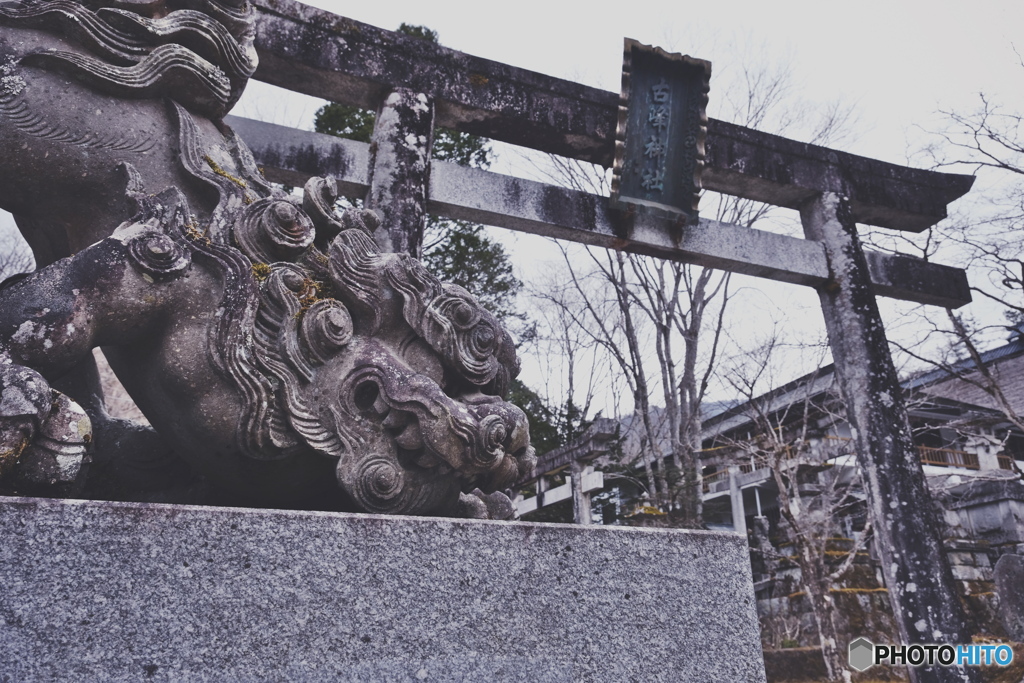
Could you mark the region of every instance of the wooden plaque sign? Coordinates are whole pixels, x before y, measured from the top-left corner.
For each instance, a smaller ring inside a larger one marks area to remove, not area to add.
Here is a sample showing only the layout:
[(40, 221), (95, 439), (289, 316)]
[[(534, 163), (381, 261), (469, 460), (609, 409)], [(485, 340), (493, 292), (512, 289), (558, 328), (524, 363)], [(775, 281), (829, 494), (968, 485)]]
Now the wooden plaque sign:
[(702, 169), (704, 165), (707, 124), (707, 107), (711, 62), (665, 51), (627, 38), (625, 42), (622, 82), (611, 196), (612, 206), (633, 212), (638, 208), (690, 224), (697, 224)]

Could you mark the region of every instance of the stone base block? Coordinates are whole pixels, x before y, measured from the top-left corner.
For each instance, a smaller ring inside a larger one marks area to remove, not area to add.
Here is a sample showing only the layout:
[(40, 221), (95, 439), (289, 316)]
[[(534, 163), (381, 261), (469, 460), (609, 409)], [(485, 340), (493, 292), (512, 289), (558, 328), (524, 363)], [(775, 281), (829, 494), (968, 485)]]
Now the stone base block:
[(746, 542), (731, 533), (521, 523), (0, 497), (0, 681), (74, 680), (303, 681), (765, 681)]

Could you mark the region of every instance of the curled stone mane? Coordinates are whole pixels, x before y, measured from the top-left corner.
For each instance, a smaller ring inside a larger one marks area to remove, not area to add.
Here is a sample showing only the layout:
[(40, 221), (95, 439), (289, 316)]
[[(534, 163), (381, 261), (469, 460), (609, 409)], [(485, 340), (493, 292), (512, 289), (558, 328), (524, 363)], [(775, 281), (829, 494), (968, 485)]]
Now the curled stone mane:
[[(251, 283), (224, 295), (216, 347), (238, 350), (218, 359), (218, 368), (235, 383), (246, 404), (237, 439), (249, 457), (280, 460), (306, 448), (339, 461), (339, 479), (363, 509), (380, 512), (412, 511), (462, 488), (506, 486), (533, 467), (534, 458), (522, 412), (500, 399), (519, 369), (512, 340), (493, 316), (462, 288), (444, 284), (405, 254), (380, 253), (369, 235), (380, 222), (373, 212), (348, 212), (340, 217), (319, 210), (325, 179), (314, 178), (307, 184), (302, 204), (290, 197), (268, 197), (252, 202), (236, 215), (230, 237), (242, 259), (228, 260), (215, 245), (195, 245), (206, 258), (219, 258), (218, 265), (233, 278)], [(326, 253), (316, 246), (318, 226), (329, 233), (339, 228)], [(383, 494), (373, 481), (388, 481)]]
[[(273, 400), (273, 386), (254, 361), (254, 351), (251, 339), (260, 302), (260, 292), (252, 273), (252, 263), (240, 250), (212, 240), (198, 229), (184, 196), (176, 189), (167, 190), (154, 198), (147, 195), (135, 170), (127, 163), (124, 167), (127, 176), (126, 193), (137, 209), (131, 223), (144, 223), (157, 219), (163, 231), (173, 242), (177, 253), (190, 262), (200, 263), (219, 274), (223, 287), (216, 324), (210, 326), (207, 352), (211, 366), (223, 377), (234, 385), (243, 403), (243, 414), (237, 429), (236, 439), (239, 449), (248, 456), (257, 459), (270, 459), (280, 456), (280, 452), (269, 439), (263, 426), (267, 423)], [(140, 267), (152, 277), (159, 277), (145, 260), (136, 259), (136, 267)]]
[[(253, 212), (244, 210), (251, 205), (259, 212), (270, 202), (288, 203), (283, 192), (273, 187), (262, 178), (246, 146), (230, 130), (224, 147), (213, 152), (229, 155), (232, 167), (239, 169), (241, 177), (228, 176), (214, 158), (199, 147), (195, 121), (187, 110), (177, 103), (172, 103), (179, 127), (180, 162), (184, 170), (202, 187), (216, 198), (216, 206), (207, 226), (191, 225), (192, 248), (223, 274), (225, 288), (221, 303), (222, 314), (211, 330), (208, 348), (213, 366), (237, 387), (243, 402), (243, 418), (239, 425), (237, 438), (239, 446), (250, 457), (261, 459), (285, 457), (292, 442), (281, 437), (283, 420), (274, 407), (273, 391), (269, 380), (256, 364), (252, 336), (261, 295), (252, 271), (253, 262), (261, 262), (268, 255), (253, 248), (254, 243), (243, 238), (240, 246), (250, 246), (249, 254), (231, 247), (231, 223), (250, 221)], [(278, 425), (274, 430), (269, 427), (271, 423)]]
[(380, 253), (369, 234), (356, 230), (346, 230), (332, 243), (330, 264), (332, 280), (349, 301), (372, 313), (375, 328), (382, 324), (380, 294), (389, 287), (402, 294), (405, 321), (472, 385), (495, 395), (506, 395), (512, 379), (519, 373), (518, 357), (506, 351), (512, 348), (511, 341), (493, 316), (480, 306), (466, 290), (456, 285), (443, 283), (427, 271), (420, 262), (406, 255)]
[[(284, 192), (270, 185), (263, 177), (255, 163), (250, 152), (233, 131), (226, 128), (225, 143), (207, 151), (200, 146), (197, 124), (191, 114), (178, 103), (172, 101), (171, 106), (179, 127), (179, 162), (185, 173), (191, 177), (198, 188), (213, 199), (215, 206), (207, 229), (209, 237), (215, 241), (226, 242), (234, 216), (246, 206), (261, 198), (268, 197), (285, 197)], [(238, 176), (231, 175), (223, 170), (223, 165), (238, 168)]]
[[(218, 0), (181, 0), (145, 5), (128, 5), (132, 10), (122, 9), (125, 4), (116, 1), (81, 3), (70, 0), (23, 0), (0, 5), (0, 24), (18, 28), (41, 29), (61, 34), (73, 41), (80, 50), (46, 50), (25, 55), (19, 60), (26, 65), (67, 72), (102, 92), (125, 98), (169, 97), (197, 113), (219, 119), (235, 104), (256, 67), (257, 59), (254, 47), (254, 11), (250, 4)], [(146, 8), (163, 8), (163, 16), (147, 16), (141, 12)]]
[[(222, 121), (256, 67), (253, 7), (242, 0), (0, 0), (0, 26), (7, 27), (0, 71), (0, 125), (35, 162), (33, 173), (9, 172), (23, 233), (40, 235), (39, 245), (53, 263), (25, 280), (24, 288), (46, 298), (61, 290), (61, 305), (44, 308), (45, 322), (5, 298), (0, 321), (22, 336), (5, 341), (26, 366), (56, 364), (57, 351), (82, 364), (96, 342), (109, 348), (111, 364), (153, 425), (173, 446), (168, 468), (182, 460), (215, 485), (260, 500), (300, 504), (307, 496), (346, 509), (399, 514), (456, 514), (466, 496), (495, 494), (486, 514), (512, 514), (501, 493), (535, 465), (525, 413), (502, 399), (520, 368), (512, 339), (467, 290), (441, 282), (409, 255), (380, 252), (371, 236), (382, 220), (373, 211), (334, 212), (338, 191), (333, 179), (312, 178), (297, 198), (266, 181), (245, 144)], [(39, 355), (23, 329), (55, 336)], [(55, 192), (80, 198), (74, 207), (52, 200)], [(137, 458), (127, 446), (111, 458)]]

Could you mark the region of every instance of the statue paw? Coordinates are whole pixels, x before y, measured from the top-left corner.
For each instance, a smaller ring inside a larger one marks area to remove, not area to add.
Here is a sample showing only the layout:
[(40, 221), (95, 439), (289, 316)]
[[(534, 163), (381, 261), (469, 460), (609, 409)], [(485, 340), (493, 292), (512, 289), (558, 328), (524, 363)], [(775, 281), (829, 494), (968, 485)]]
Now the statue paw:
[(515, 507), (507, 494), (497, 491), (486, 495), (478, 488), (468, 494), (464, 493), (460, 494), (458, 509), (460, 517), (476, 519), (507, 520), (518, 519)]
[(85, 458), (92, 431), (90, 420), (83, 409), (65, 395), (50, 388), (45, 379), (33, 370), (14, 364), (7, 356), (0, 356), (0, 482), (11, 485), (12, 492), (36, 492), (54, 487), (69, 487), (76, 480)]
[(75, 481), (83, 464), (92, 435), (91, 421), (82, 407), (60, 392), (52, 391), (53, 397), (50, 413), (42, 423), (35, 437), (25, 450), (19, 467), (21, 478), (34, 484), (53, 486), (58, 485), (70, 485)]

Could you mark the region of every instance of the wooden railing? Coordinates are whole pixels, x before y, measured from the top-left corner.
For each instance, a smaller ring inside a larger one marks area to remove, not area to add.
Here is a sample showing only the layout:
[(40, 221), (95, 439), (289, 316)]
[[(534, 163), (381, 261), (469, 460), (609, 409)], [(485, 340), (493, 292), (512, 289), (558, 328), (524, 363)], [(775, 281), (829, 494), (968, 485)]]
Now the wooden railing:
[[(976, 470), (980, 469), (978, 456), (972, 453), (956, 450), (918, 446), (917, 448), (922, 464), (950, 467), (959, 467)], [(703, 478), (703, 493), (709, 493), (711, 484), (728, 479), (728, 468), (718, 470), (708, 475)], [(766, 463), (748, 462), (738, 464), (739, 473), (746, 474), (767, 467)], [(998, 459), (1000, 469), (1015, 471), (1014, 459), (1010, 456), (999, 454)]]
[(922, 464), (941, 466), (950, 466), (961, 467), (971, 469), (980, 469), (978, 457), (976, 454), (956, 450), (918, 446), (919, 453)]
[(711, 484), (728, 478), (728, 469), (721, 469), (703, 478), (703, 483), (702, 488), (704, 493), (709, 493)]

